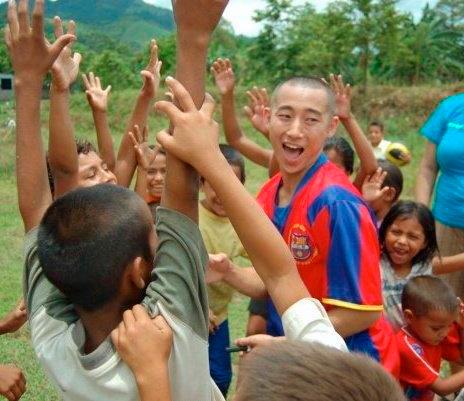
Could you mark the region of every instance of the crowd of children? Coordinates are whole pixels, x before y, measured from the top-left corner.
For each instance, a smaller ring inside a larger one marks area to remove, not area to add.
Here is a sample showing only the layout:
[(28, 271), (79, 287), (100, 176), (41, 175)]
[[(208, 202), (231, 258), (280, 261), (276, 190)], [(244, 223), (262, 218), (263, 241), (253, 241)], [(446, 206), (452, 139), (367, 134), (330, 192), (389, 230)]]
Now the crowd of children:
[[(51, 43), (44, 38), (44, 0), (37, 0), (30, 20), (27, 0), (9, 1), (5, 38), (15, 76), (16, 116), (16, 169), (19, 209), (25, 227), (24, 300), (0, 322), (0, 334), (17, 330), (28, 319), (32, 344), (40, 363), (63, 400), (220, 401), (227, 397), (232, 377), (228, 308), (235, 290), (252, 298), (247, 336), (236, 340), (236, 350), (243, 351), (234, 401), (287, 400), (395, 400), (433, 401), (434, 394), (447, 395), (464, 388), (464, 370), (441, 379), (439, 372), (442, 359), (461, 364), (464, 305), (440, 275), (464, 270), (464, 253), (441, 257), (437, 242), (434, 216), (425, 204), (400, 199), (403, 186), (402, 170), (385, 159), (388, 145), (381, 122), (371, 122), (367, 138), (351, 111), (352, 88), (339, 76), (330, 75), (329, 83), (316, 77), (292, 77), (279, 84), (270, 97), (262, 87), (248, 91), (250, 102), (245, 111), (253, 127), (267, 137), (272, 149), (264, 148), (247, 137), (239, 125), (235, 108), (235, 76), (229, 59), (217, 59), (210, 68), (220, 95), (226, 144), (218, 144), (219, 126), (213, 119), (214, 101), (205, 91), (205, 75), (210, 38), (227, 4), (227, 0), (173, 0), (173, 10), (177, 28), (176, 77), (165, 78), (171, 99), (154, 103), (162, 75), (156, 40), (151, 42), (149, 63), (141, 73), (143, 83), (116, 157), (107, 116), (109, 85), (105, 90), (96, 74), (82, 75), (96, 130), (98, 150), (89, 142), (75, 139), (70, 110), (70, 86), (78, 78), (81, 55), (71, 48), (76, 39), (76, 23), (69, 22), (66, 34), (60, 17), (53, 18), (55, 41)], [(10, 401), (20, 399), (27, 386), (20, 368), (0, 365), (0, 394)], [(245, 189), (245, 157), (269, 170), (269, 178), (255, 200)], [(44, 150), (40, 129), (40, 95), (46, 74), (51, 73), (48, 151)], [(150, 144), (146, 119), (152, 107), (169, 119), (169, 128), (157, 134), (157, 145)], [(353, 144), (335, 134), (341, 122)], [(360, 158), (359, 168), (354, 167), (355, 154)], [(135, 189), (129, 189), (136, 172)]]

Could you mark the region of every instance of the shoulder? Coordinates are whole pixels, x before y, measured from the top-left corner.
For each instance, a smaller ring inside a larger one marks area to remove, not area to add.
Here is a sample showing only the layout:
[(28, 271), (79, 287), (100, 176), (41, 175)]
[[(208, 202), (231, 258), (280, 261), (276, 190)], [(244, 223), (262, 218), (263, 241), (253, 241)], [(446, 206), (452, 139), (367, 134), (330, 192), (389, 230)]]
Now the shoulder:
[(277, 173), (267, 181), (265, 182), (261, 188), (258, 193), (258, 199), (262, 198), (266, 198), (270, 193), (274, 191), (280, 182), (282, 178), (281, 174)]

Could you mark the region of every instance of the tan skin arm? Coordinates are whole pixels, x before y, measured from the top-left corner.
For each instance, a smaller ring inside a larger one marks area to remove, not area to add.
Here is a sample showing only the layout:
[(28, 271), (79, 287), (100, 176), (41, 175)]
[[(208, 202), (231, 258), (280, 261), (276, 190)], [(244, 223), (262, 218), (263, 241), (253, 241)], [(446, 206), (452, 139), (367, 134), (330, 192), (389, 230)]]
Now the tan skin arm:
[(341, 336), (345, 338), (365, 330), (372, 326), (381, 316), (381, 312), (377, 311), (359, 311), (346, 308), (337, 307), (332, 309), (327, 313), (336, 330)]
[(429, 141), (427, 141), (425, 151), (421, 161), (415, 188), (415, 197), (416, 201), (429, 206), (438, 172), (438, 166), (436, 162), (436, 145)]
[(450, 256), (441, 257), (437, 256), (433, 258), (432, 262), (433, 274), (438, 274), (436, 275), (450, 273), (464, 270), (464, 252), (456, 255)]

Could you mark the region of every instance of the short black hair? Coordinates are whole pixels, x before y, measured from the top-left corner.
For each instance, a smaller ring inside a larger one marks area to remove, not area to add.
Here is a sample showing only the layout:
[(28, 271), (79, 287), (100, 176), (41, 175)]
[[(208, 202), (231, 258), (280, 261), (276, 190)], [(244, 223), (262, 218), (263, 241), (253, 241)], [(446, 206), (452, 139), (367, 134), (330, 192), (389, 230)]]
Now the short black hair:
[(231, 146), (227, 144), (219, 144), (219, 148), (221, 152), (231, 166), (239, 167), (240, 171), (240, 181), (244, 184), (246, 179), (245, 164), (244, 159), (241, 153)]
[(132, 191), (115, 185), (101, 184), (92, 187), (76, 189), (55, 200), (46, 212), (39, 226), (38, 239), (38, 256), (44, 272), (49, 281), (76, 305), (87, 311), (96, 311), (117, 296), (124, 270), (131, 261), (139, 256), (152, 263), (153, 253), (150, 246), (149, 236), (153, 225), (144, 213), (145, 202)]
[(89, 141), (85, 139), (76, 139), (75, 143), (76, 143), (77, 152), (78, 156), (79, 154), (83, 154), (87, 155), (88, 153), (93, 152), (97, 153), (97, 152), (93, 144)]
[(396, 219), (404, 219), (414, 217), (416, 217), (419, 223), (422, 227), (426, 243), (426, 245), (412, 260), (412, 264), (421, 263), (428, 263), (437, 251), (438, 247), (435, 229), (435, 220), (429, 208), (423, 204), (416, 202), (402, 200), (393, 205), (383, 220), (379, 232), (379, 238), (382, 248), (385, 248), (385, 240), (388, 229), (393, 224)]
[(403, 311), (407, 309), (411, 310), (416, 317), (426, 316), (429, 312), (438, 310), (447, 312), (451, 314), (457, 312), (459, 304), (458, 298), (450, 285), (439, 277), (428, 275), (420, 275), (408, 280), (403, 290), (402, 297), (402, 307)]
[(382, 132), (384, 131), (384, 124), (381, 122), (377, 120), (376, 120), (369, 122), (369, 127), (374, 126), (375, 126), (379, 127)]
[(305, 88), (318, 89), (322, 90), (326, 93), (327, 97), (328, 110), (331, 115), (336, 115), (336, 109), (335, 96), (333, 91), (328, 83), (323, 79), (318, 77), (312, 76), (295, 76), (285, 80), (281, 83), (275, 88), (271, 97), (271, 105), (273, 105), (279, 91), (283, 86), (287, 85)]
[(350, 144), (345, 138), (337, 136), (333, 136), (326, 139), (324, 144), (323, 151), (326, 152), (332, 149), (338, 153), (342, 159), (344, 168), (350, 176), (354, 170), (354, 152)]
[(403, 188), (403, 175), (401, 171), (398, 167), (386, 160), (382, 159), (377, 159), (378, 165), (382, 170), (388, 172), (382, 185), (382, 189), (387, 186), (395, 189), (395, 197), (393, 202), (396, 202), (399, 198), (402, 192)]

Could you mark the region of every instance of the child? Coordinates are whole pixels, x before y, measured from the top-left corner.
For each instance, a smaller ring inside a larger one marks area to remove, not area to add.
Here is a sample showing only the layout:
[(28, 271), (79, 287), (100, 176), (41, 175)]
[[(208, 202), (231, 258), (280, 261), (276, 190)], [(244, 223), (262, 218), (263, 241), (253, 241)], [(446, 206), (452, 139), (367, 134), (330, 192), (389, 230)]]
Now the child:
[[(267, 110), (269, 125), (269, 135), (279, 167), (280, 172), (264, 185), (258, 197), (258, 201), (285, 239), (296, 261), (300, 275), (311, 293), (324, 304), (338, 332), (346, 338), (349, 349), (366, 353), (382, 363), (390, 371), (396, 374), (398, 367), (394, 342), (389, 327), (381, 315), (382, 302), (377, 231), (368, 207), (343, 171), (328, 161), (322, 150), (325, 140), (335, 132), (338, 122), (335, 112), (335, 97), (329, 86), (321, 79), (310, 78), (293, 78), (279, 85), (273, 94), (271, 110)], [(222, 273), (225, 281), (247, 295), (258, 298), (265, 295), (265, 290), (250, 270), (235, 268), (232, 264)], [(283, 335), (280, 320), (273, 306), (269, 303), (268, 314), (268, 333)]]
[(384, 126), (381, 122), (377, 121), (372, 121), (368, 127), (368, 135), (369, 141), (372, 147), (376, 159), (386, 159), (386, 151), (391, 142), (384, 139)]
[(459, 390), (464, 386), (464, 370), (445, 379), (440, 378), (439, 373), (442, 358), (451, 361), (462, 361), (458, 329), (455, 322), (463, 318), (459, 312), (459, 300), (449, 285), (439, 278), (431, 276), (416, 276), (409, 281), (404, 288), (402, 296), (402, 303), (406, 326), (396, 334), (400, 353), (401, 364), (400, 381), (405, 393), (409, 400), (420, 401), (434, 400), (434, 393), (444, 396)]
[(329, 160), (336, 165), (342, 169), (350, 177), (354, 170), (354, 152), (349, 143), (343, 138), (338, 136), (334, 136), (327, 139), (324, 145), (323, 150)]
[[(172, 325), (175, 345), (170, 360), (173, 399), (181, 401), (224, 399), (209, 377), (207, 349), (207, 300), (203, 271), (207, 256), (196, 224), (198, 201), (197, 176), (192, 169), (175, 158), (168, 156), (169, 169), (163, 201), (165, 209), (158, 213), (158, 245), (155, 262), (156, 270), (152, 275), (154, 250), (157, 242), (150, 213), (144, 202), (130, 190), (113, 185), (97, 185), (66, 193), (52, 204), (40, 132), (40, 96), (44, 77), (64, 46), (76, 38), (72, 35), (62, 35), (52, 45), (46, 42), (43, 32), (43, 0), (36, 0), (32, 28), (28, 21), (27, 0), (21, 0), (17, 12), (15, 1), (9, 2), (6, 38), (15, 75), (15, 92), (17, 103), (17, 139), (16, 146), (18, 201), (26, 232), (25, 247), (25, 294), (34, 349), (50, 377), (65, 400), (138, 400), (137, 385), (144, 387), (143, 377), (135, 377), (114, 351), (107, 337), (121, 322), (124, 309), (143, 300), (152, 318), (161, 312)], [(189, 87), (198, 105), (204, 96), (204, 80), (201, 73), (205, 68), (208, 43), (227, 2), (188, 0), (175, 2), (174, 9), (178, 30), (178, 53), (177, 74)]]
[[(237, 263), (239, 257), (247, 258), (246, 253), (224, 209), (221, 201), (209, 183), (202, 178), (201, 180), (204, 199), (199, 202), (199, 226), (206, 249), (211, 254), (223, 254), (210, 256), (213, 258), (217, 256), (226, 256)], [(234, 292), (233, 288), (224, 283), (216, 283), (208, 285), (208, 292), (209, 306), (215, 317), (216, 328), (209, 336), (209, 352), (211, 376), (225, 397), (232, 378), (232, 370), (230, 353), (225, 350), (229, 345), (228, 305), (231, 301)], [(229, 145), (221, 144), (218, 147), (243, 185), (245, 181), (245, 166), (243, 156)]]
[(383, 302), (387, 318), (396, 331), (405, 325), (401, 304), (401, 295), (408, 280), (419, 275), (432, 274), (432, 259), (437, 250), (437, 244), (435, 232), (435, 224), (433, 216), (427, 206), (411, 201), (400, 201), (390, 209), (381, 225), (379, 234), (382, 251), (381, 264)]
[(403, 185), (403, 174), (399, 168), (386, 160), (378, 160), (379, 167), (375, 174), (366, 177), (362, 187), (362, 193), (363, 197), (369, 204), (375, 213), (377, 220), (379, 226), (392, 206), (396, 203), (402, 193)]

